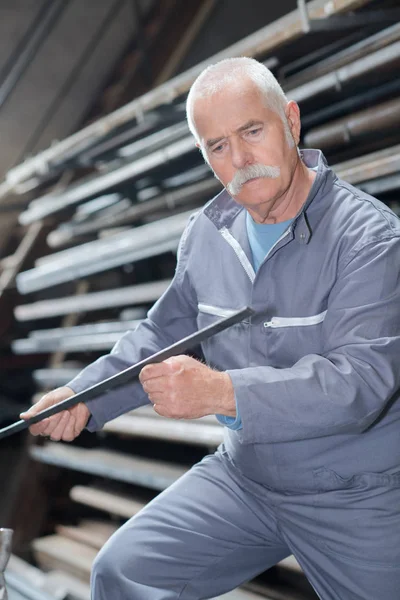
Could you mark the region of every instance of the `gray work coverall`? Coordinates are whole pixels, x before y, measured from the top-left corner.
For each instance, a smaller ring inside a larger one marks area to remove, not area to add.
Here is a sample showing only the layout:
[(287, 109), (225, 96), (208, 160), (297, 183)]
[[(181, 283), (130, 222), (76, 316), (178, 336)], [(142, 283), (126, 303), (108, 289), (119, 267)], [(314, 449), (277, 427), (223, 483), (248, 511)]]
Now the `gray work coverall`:
[[(93, 569), (92, 586), (95, 600), (197, 600), (220, 595), (293, 553), (322, 600), (397, 600), (400, 594), (400, 220), (385, 205), (343, 181), (328, 168), (321, 152), (312, 149), (301, 154), (308, 167), (318, 167), (315, 181), (301, 211), (254, 274), (246, 231), (245, 212), (224, 190), (192, 218), (181, 240), (176, 273), (171, 285), (136, 331), (127, 333), (109, 354), (92, 364), (68, 385), (77, 392), (115, 373), (240, 307), (251, 305), (259, 316), (234, 326), (202, 345), (207, 363), (230, 374), (243, 427), (239, 432), (225, 428), (224, 444), (155, 499), (116, 533), (100, 552)], [(93, 431), (124, 412), (149, 402), (139, 381), (88, 403), (92, 416), (87, 427)]]

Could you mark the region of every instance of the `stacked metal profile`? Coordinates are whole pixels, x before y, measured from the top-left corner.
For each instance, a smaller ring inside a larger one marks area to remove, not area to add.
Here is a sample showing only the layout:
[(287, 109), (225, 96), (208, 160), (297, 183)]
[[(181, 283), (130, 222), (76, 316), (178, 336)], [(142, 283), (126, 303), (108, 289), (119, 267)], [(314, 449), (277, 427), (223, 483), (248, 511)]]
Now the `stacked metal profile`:
[[(93, 168), (91, 177), (77, 178), (73, 185), (38, 196), (20, 216), (21, 225), (29, 225), (51, 216), (56, 224), (46, 239), (51, 253), (37, 258), (34, 267), (16, 276), (19, 293), (31, 295), (15, 309), (15, 317), (28, 336), (13, 342), (14, 353), (44, 353), (43, 368), (36, 371), (36, 381), (42, 390), (66, 383), (81, 366), (95, 358), (99, 350), (110, 349), (119, 336), (145, 316), (146, 310), (165, 290), (173, 274), (178, 243), (190, 214), (221, 189), (194, 145), (184, 120), (183, 103), (189, 86), (203, 65), (197, 66), (29, 161), (10, 171), (7, 184), (11, 186), (29, 181), (31, 187), (62, 174), (65, 169)], [(250, 36), (221, 55), (253, 54), (265, 61), (278, 76), (289, 98), (300, 103), (303, 127), (302, 146), (322, 148), (339, 176), (375, 195), (399, 211), (395, 198), (400, 186), (400, 81), (397, 75), (400, 64), (400, 26), (396, 21), (394, 3), (344, 0), (335, 3), (313, 0), (275, 23)], [(73, 500), (124, 520), (142, 505), (128, 492), (110, 492), (98, 485), (98, 478), (118, 482), (128, 490), (130, 483), (158, 493), (186, 471), (191, 459), (178, 463), (124, 454), (109, 442), (116, 436), (182, 444), (182, 455), (190, 445), (213, 450), (222, 439), (222, 429), (213, 417), (191, 423), (167, 421), (144, 409), (115, 420), (103, 428), (108, 444), (89, 451), (79, 447), (50, 444), (32, 447), (32, 457), (38, 461), (92, 474), (97, 485), (77, 486), (70, 491)], [(48, 368), (47, 354), (60, 350), (77, 362)], [(87, 278), (92, 289), (81, 295), (73, 295), (69, 284)], [(330, 41), (321, 49), (316, 31), (326, 30)], [(66, 328), (60, 318), (73, 312), (76, 324)], [(35, 330), (35, 319), (44, 327), (51, 316), (51, 326)], [(364, 6), (362, 13), (340, 14)], [(357, 28), (357, 23), (369, 23), (365, 29)]]

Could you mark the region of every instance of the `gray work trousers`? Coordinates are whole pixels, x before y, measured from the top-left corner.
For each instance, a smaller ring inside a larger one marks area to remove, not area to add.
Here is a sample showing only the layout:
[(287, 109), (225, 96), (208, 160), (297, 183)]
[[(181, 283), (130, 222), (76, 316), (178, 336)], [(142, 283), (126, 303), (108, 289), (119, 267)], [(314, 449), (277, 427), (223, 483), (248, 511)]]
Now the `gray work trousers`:
[(294, 554), (321, 600), (396, 600), (400, 598), (400, 476), (368, 473), (345, 480), (329, 470), (323, 470), (321, 491), (276, 491), (254, 482), (239, 472), (222, 449), (204, 459), (154, 500), (116, 532), (101, 550), (94, 564), (92, 574), (92, 600), (197, 600), (211, 598), (227, 592), (272, 566), (290, 554)]

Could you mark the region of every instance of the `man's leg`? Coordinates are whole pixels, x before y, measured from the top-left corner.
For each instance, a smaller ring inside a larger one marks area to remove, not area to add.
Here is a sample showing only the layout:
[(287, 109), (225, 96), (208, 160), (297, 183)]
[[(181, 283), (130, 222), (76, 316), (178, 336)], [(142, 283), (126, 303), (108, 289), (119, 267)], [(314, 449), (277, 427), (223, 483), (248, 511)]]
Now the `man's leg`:
[(279, 518), (283, 536), (301, 565), (307, 577), (322, 600), (394, 600), (400, 597), (400, 474), (395, 475), (367, 473), (345, 480), (328, 470), (323, 474), (328, 489), (317, 494), (310, 504), (310, 495), (304, 500), (300, 496), (286, 497), (282, 503)]
[(217, 596), (230, 590), (276, 563), (290, 553), (277, 532), (273, 513), (264, 502), (253, 496), (240, 486), (240, 478), (235, 475), (234, 469), (217, 453), (206, 458), (155, 499), (113, 535), (98, 555), (92, 571), (92, 600), (173, 600), (198, 600)]

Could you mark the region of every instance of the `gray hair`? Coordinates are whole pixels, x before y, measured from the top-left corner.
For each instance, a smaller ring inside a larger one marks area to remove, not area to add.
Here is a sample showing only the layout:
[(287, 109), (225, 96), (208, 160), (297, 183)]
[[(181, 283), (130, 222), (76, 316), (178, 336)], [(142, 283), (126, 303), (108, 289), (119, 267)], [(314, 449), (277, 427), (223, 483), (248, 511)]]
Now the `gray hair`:
[(278, 114), (282, 120), (289, 145), (293, 147), (294, 141), (289, 128), (285, 111), (288, 100), (280, 85), (270, 70), (264, 65), (253, 58), (243, 57), (236, 57), (222, 60), (207, 67), (197, 78), (191, 87), (186, 101), (186, 113), (188, 126), (197, 143), (201, 143), (194, 122), (194, 106), (197, 99), (211, 96), (228, 86), (237, 82), (240, 77), (250, 79), (257, 87), (264, 98), (266, 107)]

